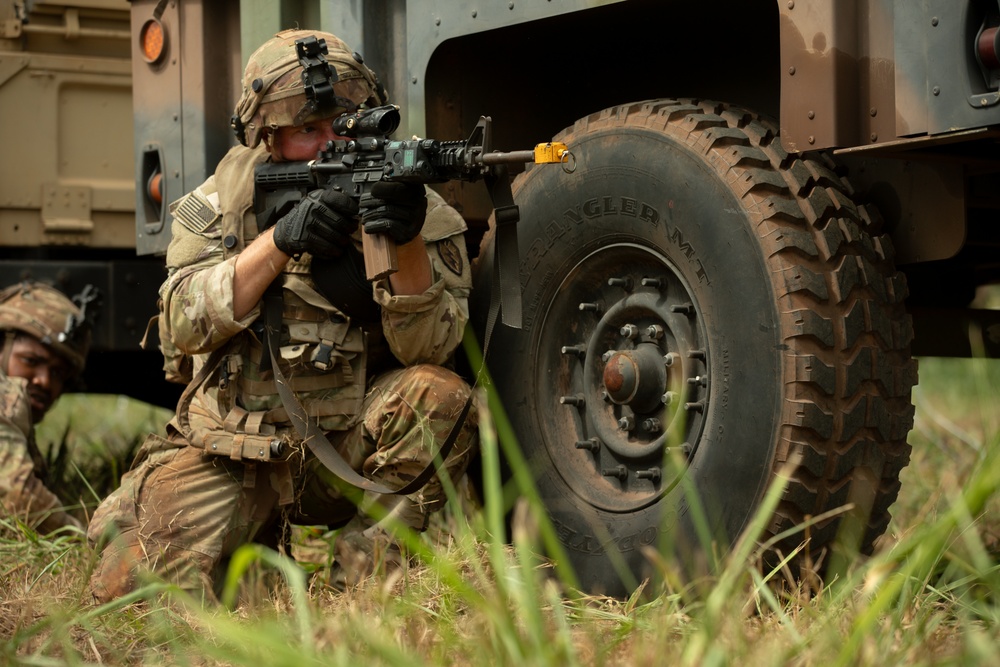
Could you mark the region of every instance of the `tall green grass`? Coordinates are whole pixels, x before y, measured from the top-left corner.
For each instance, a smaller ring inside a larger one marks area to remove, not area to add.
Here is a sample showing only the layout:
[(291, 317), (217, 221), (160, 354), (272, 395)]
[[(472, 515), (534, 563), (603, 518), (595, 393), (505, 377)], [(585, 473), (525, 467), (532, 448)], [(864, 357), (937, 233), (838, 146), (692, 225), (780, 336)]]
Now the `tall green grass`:
[[(94, 560), (78, 534), (40, 536), (17, 524), (0, 524), (0, 664), (49, 665), (203, 664), (250, 665), (648, 665), (877, 665), (1000, 664), (997, 490), (1000, 486), (1000, 435), (996, 405), (1000, 368), (992, 361), (922, 359), (911, 465), (902, 472), (902, 489), (890, 529), (873, 558), (853, 562), (833, 581), (809, 595), (787, 584), (782, 568), (759, 570), (762, 530), (783, 489), (780, 483), (771, 488), (746, 534), (721, 559), (710, 579), (684, 583), (667, 558), (660, 563), (664, 584), (623, 601), (580, 594), (570, 571), (550, 567), (563, 556), (530, 481), (531, 477), (486, 376), (481, 431), (483, 510), (469, 514), (451, 509), (448, 534), (405, 535), (406, 547), (420, 563), (402, 574), (340, 593), (324, 586), (324, 549), (319, 549), (312, 569), (259, 546), (245, 546), (232, 561), (225, 596), (231, 607), (203, 608), (166, 585), (152, 582), (126, 599), (97, 607), (88, 601), (85, 584)], [(507, 458), (513, 474), (507, 485), (500, 473), (501, 456)], [(456, 489), (449, 488), (452, 509), (461, 506)], [(513, 520), (505, 520), (513, 500)]]
[(128, 468), (139, 446), (149, 432), (160, 433), (172, 415), (171, 411), (119, 395), (85, 394), (64, 394), (36, 427), (36, 440), (47, 466), (46, 486), (56, 492), (68, 508), (82, 519), (86, 518), (103, 498), (118, 486), (121, 476)]

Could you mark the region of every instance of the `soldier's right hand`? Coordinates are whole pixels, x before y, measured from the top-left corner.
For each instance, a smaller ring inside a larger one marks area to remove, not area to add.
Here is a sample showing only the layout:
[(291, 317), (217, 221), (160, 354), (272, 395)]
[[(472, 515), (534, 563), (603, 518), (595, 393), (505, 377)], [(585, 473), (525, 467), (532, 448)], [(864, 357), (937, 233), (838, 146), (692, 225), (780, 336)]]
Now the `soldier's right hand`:
[(317, 257), (336, 257), (341, 255), (345, 247), (351, 243), (351, 234), (358, 228), (358, 204), (353, 198), (340, 191), (318, 189), (311, 192), (294, 206), (291, 211), (278, 220), (275, 225), (273, 238), (278, 249), (291, 256), (297, 257), (306, 252)]

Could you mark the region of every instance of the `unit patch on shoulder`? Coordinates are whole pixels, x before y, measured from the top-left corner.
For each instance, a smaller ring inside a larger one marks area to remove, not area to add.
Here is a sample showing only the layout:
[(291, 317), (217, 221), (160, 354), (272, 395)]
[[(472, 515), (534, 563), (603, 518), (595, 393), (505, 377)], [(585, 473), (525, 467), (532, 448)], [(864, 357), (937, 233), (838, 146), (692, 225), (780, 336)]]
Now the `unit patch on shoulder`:
[(443, 262), (448, 269), (457, 275), (461, 275), (463, 270), (463, 259), (459, 249), (450, 237), (437, 241), (438, 251)]
[(172, 212), (175, 219), (192, 232), (202, 234), (221, 216), (202, 194), (197, 190), (182, 199), (180, 203)]

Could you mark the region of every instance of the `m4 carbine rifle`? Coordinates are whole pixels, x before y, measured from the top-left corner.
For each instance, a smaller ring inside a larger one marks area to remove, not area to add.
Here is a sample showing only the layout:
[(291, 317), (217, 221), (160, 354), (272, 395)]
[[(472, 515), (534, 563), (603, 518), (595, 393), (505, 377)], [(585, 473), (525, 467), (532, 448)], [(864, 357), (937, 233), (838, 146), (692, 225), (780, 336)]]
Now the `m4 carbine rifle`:
[[(534, 149), (509, 152), (491, 152), (491, 118), (482, 116), (468, 141), (442, 141), (431, 139), (394, 140), (389, 138), (400, 123), (399, 106), (387, 105), (343, 115), (332, 121), (334, 133), (349, 139), (330, 141), (316, 159), (306, 162), (266, 163), (256, 167), (254, 204), (260, 230), (271, 225), (305, 194), (318, 188), (333, 188), (359, 198), (380, 180), (432, 184), (454, 180), (471, 181), (483, 180), (489, 188), (494, 207), (498, 239), (502, 228), (508, 228), (508, 240), (519, 216), (511, 191), (507, 165), (517, 163), (568, 163), (571, 157), (565, 145), (560, 143), (537, 144)], [(362, 233), (366, 276), (370, 280), (382, 278), (398, 270), (395, 243), (385, 234)], [(514, 235), (514, 261), (512, 278), (516, 279), (516, 239)], [(508, 322), (508, 302), (504, 300), (504, 321)], [(510, 262), (501, 256), (497, 260), (511, 270)], [(509, 239), (503, 246), (510, 248)]]

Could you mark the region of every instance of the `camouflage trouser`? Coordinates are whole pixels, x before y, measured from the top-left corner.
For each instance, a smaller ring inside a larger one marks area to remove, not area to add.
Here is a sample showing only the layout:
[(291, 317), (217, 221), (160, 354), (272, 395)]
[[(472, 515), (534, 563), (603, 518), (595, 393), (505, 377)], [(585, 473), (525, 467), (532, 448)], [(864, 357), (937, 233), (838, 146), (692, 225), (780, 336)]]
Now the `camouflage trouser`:
[[(310, 454), (286, 462), (249, 464), (206, 454), (175, 433), (169, 440), (152, 435), (146, 442), (133, 469), (123, 477), (121, 487), (104, 501), (94, 515), (87, 535), (92, 544), (103, 549), (90, 584), (97, 601), (109, 601), (136, 588), (140, 572), (152, 573), (200, 596), (212, 597), (228, 558), (239, 545), (252, 541), (268, 542), (275, 531), (289, 523), (343, 525), (358, 514), (358, 505), (341, 493), (327, 470)], [(446, 438), (470, 393), (468, 385), (449, 370), (427, 365), (393, 371), (377, 378), (365, 399), (360, 422), (351, 430), (329, 434), (332, 444), (355, 469), (391, 488), (400, 488), (428, 465)], [(443, 506), (445, 499), (441, 482), (436, 475), (421, 490), (406, 499), (402, 522), (421, 530), (429, 514)], [(444, 464), (451, 480), (461, 478), (473, 454), (477, 433), (476, 409), (471, 409)], [(296, 501), (283, 507), (279, 501), (291, 489)], [(366, 496), (359, 506), (381, 501)]]

